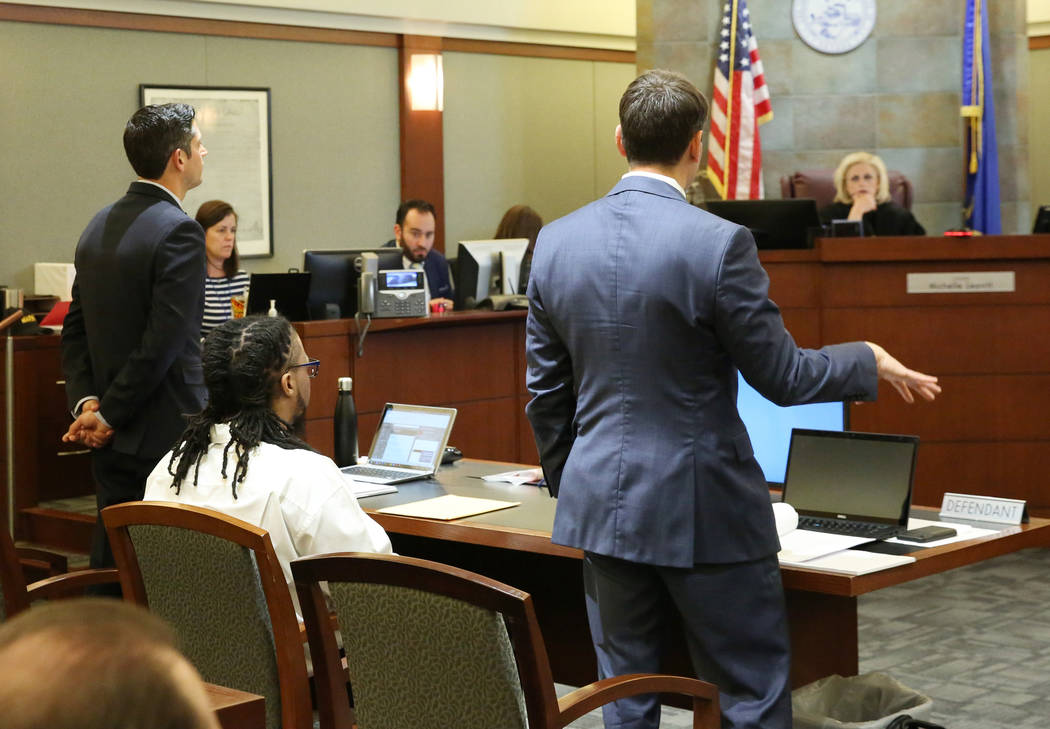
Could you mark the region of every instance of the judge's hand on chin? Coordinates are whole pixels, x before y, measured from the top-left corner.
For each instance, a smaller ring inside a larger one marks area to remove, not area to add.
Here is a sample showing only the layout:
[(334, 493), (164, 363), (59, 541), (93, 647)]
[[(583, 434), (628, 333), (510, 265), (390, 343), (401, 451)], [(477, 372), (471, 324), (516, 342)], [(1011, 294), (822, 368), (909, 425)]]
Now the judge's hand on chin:
[(849, 220), (860, 220), (868, 212), (876, 210), (877, 204), (874, 194), (868, 193), (859, 193), (853, 197), (852, 204), (848, 217)]

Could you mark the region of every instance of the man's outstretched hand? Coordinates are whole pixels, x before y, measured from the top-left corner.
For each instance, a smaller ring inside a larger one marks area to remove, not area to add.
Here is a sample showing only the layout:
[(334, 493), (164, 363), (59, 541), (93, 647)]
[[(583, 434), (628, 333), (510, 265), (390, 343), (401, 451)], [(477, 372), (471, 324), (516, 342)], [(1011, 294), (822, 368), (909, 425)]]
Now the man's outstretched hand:
[(941, 391), (937, 377), (932, 376), (909, 369), (891, 355), (882, 347), (871, 342), (866, 342), (873, 351), (876, 361), (878, 377), (889, 382), (907, 403), (914, 403), (914, 397), (912, 391), (916, 392), (926, 400), (933, 401)]

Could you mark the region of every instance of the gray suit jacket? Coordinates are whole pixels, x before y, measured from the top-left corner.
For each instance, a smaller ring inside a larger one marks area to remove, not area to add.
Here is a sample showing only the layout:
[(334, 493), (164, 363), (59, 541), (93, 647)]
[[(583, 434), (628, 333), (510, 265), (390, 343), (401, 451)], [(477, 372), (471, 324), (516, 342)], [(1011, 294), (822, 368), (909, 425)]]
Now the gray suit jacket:
[(817, 351), (799, 349), (785, 328), (777, 306), (768, 299), (768, 282), (749, 231), (689, 205), (673, 187), (659, 180), (634, 175), (621, 181), (606, 197), (546, 226), (538, 238), (528, 290), (531, 306), (527, 323), (527, 383), (533, 398), (527, 407), (548, 484), (559, 499), (552, 541), (621, 559), (675, 567), (743, 561), (767, 556), (779, 550), (767, 486), (735, 406), (737, 368), (758, 391), (778, 404), (875, 398), (878, 384), (873, 354), (863, 342), (829, 346)]

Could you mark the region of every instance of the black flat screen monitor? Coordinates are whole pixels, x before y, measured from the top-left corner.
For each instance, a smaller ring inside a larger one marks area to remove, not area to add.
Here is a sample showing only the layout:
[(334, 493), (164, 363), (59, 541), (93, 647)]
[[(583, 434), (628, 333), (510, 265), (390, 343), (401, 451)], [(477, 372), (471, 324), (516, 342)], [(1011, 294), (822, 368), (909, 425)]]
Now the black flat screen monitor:
[(1041, 234), (1050, 233), (1050, 205), (1044, 205), (1039, 208), (1033, 227), (1033, 234)]
[(358, 279), (361, 266), (360, 259), (362, 254), (368, 252), (376, 254), (379, 258), (379, 270), (402, 269), (401, 248), (381, 247), (380, 248), (333, 250), (305, 250), (303, 270), (312, 274), (307, 304), (310, 319), (350, 318), (356, 314), (358, 306)]
[(278, 314), (291, 321), (307, 321), (307, 295), (311, 277), (310, 273), (292, 273), (254, 273), (250, 276), (246, 311), (247, 315), (268, 313), (271, 301), (273, 301)]
[(786, 407), (778, 406), (766, 399), (750, 386), (738, 373), (737, 409), (750, 437), (755, 457), (769, 484), (778, 486), (784, 483), (793, 428), (829, 431), (845, 431), (848, 427), (848, 403), (842, 402), (815, 403)]
[(520, 278), (521, 263), (528, 246), (528, 238), (466, 241), (460, 241), (457, 255), (456, 310), (473, 309), (483, 300), (495, 294), (508, 294), (525, 293), (517, 290)]
[(758, 249), (804, 249), (812, 246), (812, 237), (809, 233), (810, 229), (821, 227), (815, 200), (805, 198), (776, 200), (712, 200), (705, 203), (708, 212), (731, 222), (747, 227), (752, 233)]

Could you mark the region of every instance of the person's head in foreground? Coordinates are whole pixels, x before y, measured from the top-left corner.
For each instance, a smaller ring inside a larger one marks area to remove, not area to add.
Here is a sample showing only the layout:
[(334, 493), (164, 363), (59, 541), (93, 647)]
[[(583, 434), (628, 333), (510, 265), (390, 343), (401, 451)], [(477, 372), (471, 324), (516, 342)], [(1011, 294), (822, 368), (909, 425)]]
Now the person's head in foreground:
[(198, 673), (176, 649), (174, 636), (167, 624), (141, 607), (112, 599), (84, 598), (58, 601), (31, 608), (0, 625), (0, 725), (6, 729), (215, 729), (219, 727)]

